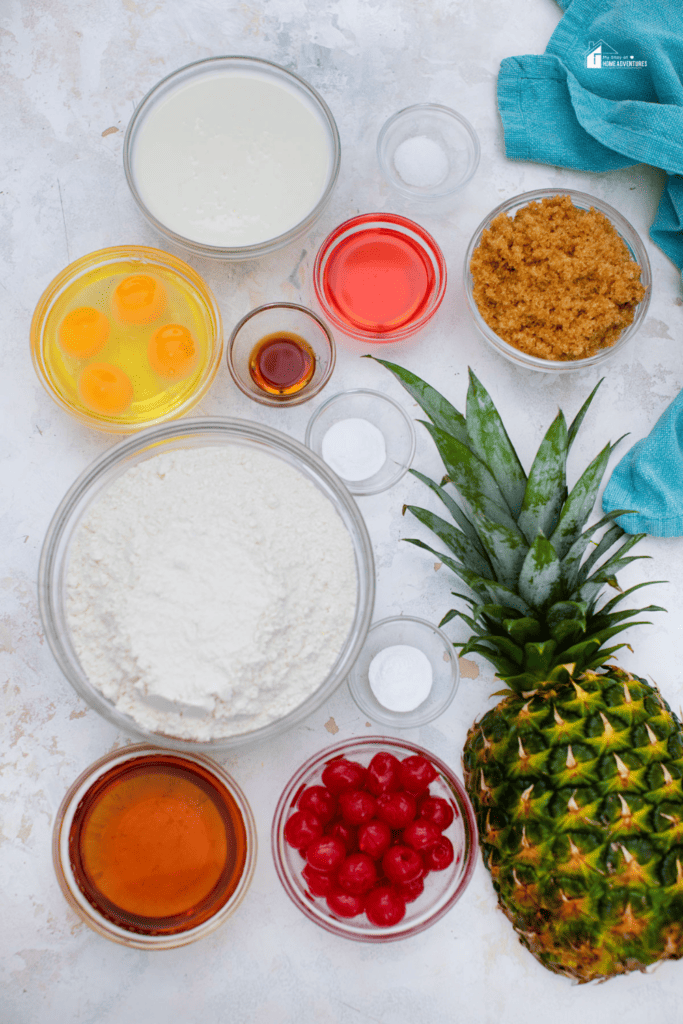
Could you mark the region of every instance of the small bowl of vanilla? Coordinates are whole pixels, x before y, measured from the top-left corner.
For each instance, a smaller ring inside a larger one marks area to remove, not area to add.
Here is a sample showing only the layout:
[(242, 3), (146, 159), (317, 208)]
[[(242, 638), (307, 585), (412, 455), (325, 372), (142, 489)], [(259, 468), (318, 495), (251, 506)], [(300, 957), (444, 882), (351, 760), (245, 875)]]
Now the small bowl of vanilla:
[(458, 658), (452, 643), (443, 631), (425, 619), (409, 616), (384, 618), (372, 625), (359, 655), (348, 677), (349, 690), (357, 706), (374, 722), (399, 729), (419, 727), (437, 718), (448, 708), (456, 694), (460, 678)]

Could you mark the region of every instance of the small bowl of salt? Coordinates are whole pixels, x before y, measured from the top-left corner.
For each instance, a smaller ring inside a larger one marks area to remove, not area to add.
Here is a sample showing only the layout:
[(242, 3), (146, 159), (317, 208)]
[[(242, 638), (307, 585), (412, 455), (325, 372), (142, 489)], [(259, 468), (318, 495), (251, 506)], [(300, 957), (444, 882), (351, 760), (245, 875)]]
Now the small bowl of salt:
[(371, 627), (360, 653), (348, 677), (349, 688), (356, 705), (374, 722), (400, 729), (418, 727), (431, 721), (443, 713), (453, 700), (459, 684), (459, 661), (452, 643), (439, 628), (426, 620), (407, 615), (382, 619)]
[(464, 187), (474, 174), (479, 163), (480, 149), (477, 135), (471, 124), (458, 112), (442, 104), (426, 103), (411, 106), (400, 110), (387, 120), (380, 131), (377, 142), (377, 155), (381, 170), (391, 185), (399, 192), (409, 197), (428, 200), (441, 199), (451, 195)]
[(368, 389), (351, 389), (331, 397), (319, 407), (311, 418), (306, 429), (305, 444), (337, 474), (353, 495), (372, 495), (387, 489), (400, 480), (410, 467), (415, 453), (416, 439), (413, 422), (398, 403), (384, 394)]

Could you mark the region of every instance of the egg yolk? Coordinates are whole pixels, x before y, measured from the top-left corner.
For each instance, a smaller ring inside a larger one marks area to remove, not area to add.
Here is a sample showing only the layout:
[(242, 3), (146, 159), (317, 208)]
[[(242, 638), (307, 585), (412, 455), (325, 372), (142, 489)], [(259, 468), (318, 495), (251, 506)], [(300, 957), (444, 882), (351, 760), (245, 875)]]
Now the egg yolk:
[(122, 413), (130, 404), (133, 398), (133, 386), (131, 380), (125, 372), (115, 365), (106, 363), (94, 363), (86, 367), (81, 374), (78, 384), (79, 393), (83, 402), (87, 407), (96, 412), (110, 415)]
[(110, 326), (108, 319), (103, 313), (93, 307), (83, 306), (73, 310), (65, 316), (58, 329), (59, 342), (63, 350), (69, 355), (76, 358), (87, 358), (99, 352), (105, 345), (109, 336)]
[(151, 367), (159, 376), (172, 380), (178, 380), (188, 375), (195, 365), (197, 360), (197, 349), (193, 336), (187, 328), (178, 324), (168, 324), (158, 329), (151, 337), (148, 348), (148, 359)]
[(116, 288), (113, 294), (112, 301), (114, 312), (120, 321), (133, 324), (150, 324), (160, 316), (166, 305), (166, 291), (162, 283), (154, 277), (147, 275), (130, 275), (123, 279)]

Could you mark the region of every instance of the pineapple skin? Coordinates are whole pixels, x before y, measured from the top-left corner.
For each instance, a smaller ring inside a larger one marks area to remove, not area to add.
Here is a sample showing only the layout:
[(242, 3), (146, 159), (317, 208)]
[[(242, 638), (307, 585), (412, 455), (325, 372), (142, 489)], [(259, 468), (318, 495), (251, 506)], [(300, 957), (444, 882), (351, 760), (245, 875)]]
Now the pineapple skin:
[(589, 671), (568, 682), (556, 682), (523, 695), (512, 693), (470, 728), (463, 754), (464, 780), (476, 813), (482, 851), (502, 908), (523, 943), (546, 968), (581, 982), (605, 979), (683, 955), (683, 729), (655, 686), (612, 665), (606, 672)]

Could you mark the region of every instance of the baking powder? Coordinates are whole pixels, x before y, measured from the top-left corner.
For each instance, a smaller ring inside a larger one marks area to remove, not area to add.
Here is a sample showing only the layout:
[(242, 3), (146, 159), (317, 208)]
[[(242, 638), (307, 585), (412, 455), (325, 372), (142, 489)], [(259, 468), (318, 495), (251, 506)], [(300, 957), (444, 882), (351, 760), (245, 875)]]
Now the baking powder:
[(75, 537), (67, 577), (67, 614), (75, 651), (90, 682), (141, 726), (177, 737), (199, 740), (230, 736), (257, 729), (292, 711), (322, 684), (342, 649), (353, 620), (357, 596), (355, 557), (350, 535), (330, 501), (301, 472), (278, 458), (241, 444), (166, 452), (130, 468), (112, 484), (86, 514)]

